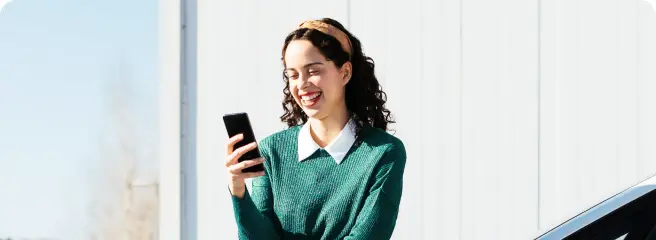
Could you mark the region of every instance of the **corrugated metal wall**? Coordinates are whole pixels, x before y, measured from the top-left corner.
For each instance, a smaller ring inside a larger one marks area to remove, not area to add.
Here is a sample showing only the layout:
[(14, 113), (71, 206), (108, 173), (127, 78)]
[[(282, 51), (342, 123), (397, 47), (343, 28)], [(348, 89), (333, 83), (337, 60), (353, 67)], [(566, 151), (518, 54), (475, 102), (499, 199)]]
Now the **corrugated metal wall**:
[(656, 174), (656, 94), (656, 14), (647, 2), (635, 0), (572, 1), (568, 0), (542, 1), (541, 13), (540, 96), (540, 185), (540, 226), (545, 227), (575, 213), (648, 176)]
[(331, 17), (343, 22), (363, 43), (365, 52), (375, 60), (377, 73), (389, 98), (389, 106), (397, 118), (396, 133), (406, 143), (408, 154), (403, 201), (394, 239), (529, 239), (541, 229), (548, 228), (656, 171), (656, 44), (656, 15), (646, 2), (635, 0), (510, 0), (314, 1), (202, 1), (198, 3), (198, 110), (197, 140), (198, 194), (198, 232), (200, 239), (234, 239), (236, 228), (222, 165), (226, 136), (221, 117), (224, 113), (242, 111), (249, 112), (259, 139), (283, 128), (278, 119), (281, 113), (282, 88), (280, 52), (284, 36), (301, 21), (312, 18)]

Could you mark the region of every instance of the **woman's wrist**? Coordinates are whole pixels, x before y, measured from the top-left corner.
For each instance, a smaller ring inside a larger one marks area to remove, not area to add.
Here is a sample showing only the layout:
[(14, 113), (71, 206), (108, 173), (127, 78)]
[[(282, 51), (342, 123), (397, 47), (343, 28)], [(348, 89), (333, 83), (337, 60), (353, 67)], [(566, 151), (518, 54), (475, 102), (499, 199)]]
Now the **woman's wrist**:
[(241, 187), (235, 186), (231, 184), (229, 187), (229, 189), (232, 195), (240, 199), (241, 199), (244, 197), (245, 189), (246, 191), (245, 186), (243, 187)]

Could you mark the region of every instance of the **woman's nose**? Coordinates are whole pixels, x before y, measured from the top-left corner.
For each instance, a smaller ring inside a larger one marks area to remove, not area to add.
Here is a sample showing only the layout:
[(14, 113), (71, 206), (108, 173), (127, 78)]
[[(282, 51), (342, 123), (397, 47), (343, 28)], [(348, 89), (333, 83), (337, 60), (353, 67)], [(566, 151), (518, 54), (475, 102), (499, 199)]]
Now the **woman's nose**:
[(307, 76), (303, 74), (299, 76), (299, 88), (304, 88), (308, 86), (310, 82), (309, 81), (309, 76)]

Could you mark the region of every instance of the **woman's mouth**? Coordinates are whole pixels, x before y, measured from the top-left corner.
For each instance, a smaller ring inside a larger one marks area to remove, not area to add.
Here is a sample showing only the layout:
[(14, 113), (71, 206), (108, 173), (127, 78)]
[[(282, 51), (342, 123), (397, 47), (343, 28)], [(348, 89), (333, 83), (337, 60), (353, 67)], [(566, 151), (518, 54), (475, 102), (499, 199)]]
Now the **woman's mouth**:
[(314, 92), (312, 93), (308, 93), (300, 96), (301, 98), (302, 105), (308, 107), (314, 106), (320, 99), (321, 95), (322, 97), (322, 92)]

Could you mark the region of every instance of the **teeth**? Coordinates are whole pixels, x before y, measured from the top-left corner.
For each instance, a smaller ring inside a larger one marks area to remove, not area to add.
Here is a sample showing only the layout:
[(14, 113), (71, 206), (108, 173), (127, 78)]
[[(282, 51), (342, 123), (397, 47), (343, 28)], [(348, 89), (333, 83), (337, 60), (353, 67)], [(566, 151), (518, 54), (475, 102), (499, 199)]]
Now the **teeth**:
[(302, 100), (309, 101), (316, 99), (320, 94), (321, 93), (315, 93), (315, 94), (303, 96), (302, 97), (301, 96)]

